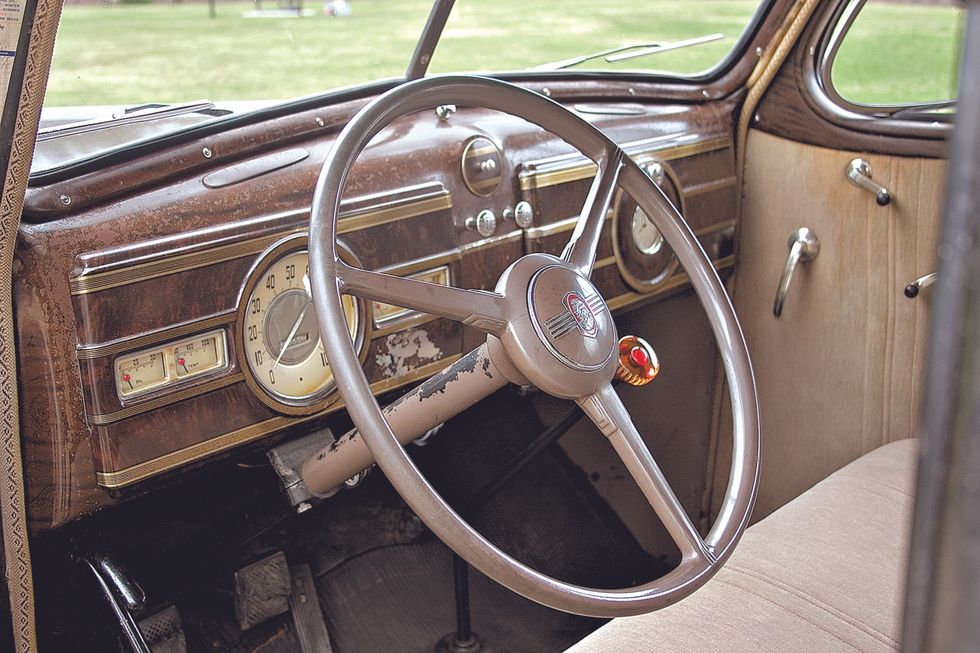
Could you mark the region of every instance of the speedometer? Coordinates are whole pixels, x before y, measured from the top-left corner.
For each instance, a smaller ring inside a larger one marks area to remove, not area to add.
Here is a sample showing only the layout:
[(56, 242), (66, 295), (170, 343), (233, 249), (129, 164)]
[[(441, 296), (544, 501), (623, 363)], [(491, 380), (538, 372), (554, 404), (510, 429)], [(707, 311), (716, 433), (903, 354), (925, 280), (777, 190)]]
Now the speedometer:
[[(290, 239), (272, 248), (260, 261), (251, 274), (245, 288), (240, 309), (240, 356), (244, 358), (243, 370), (249, 383), (263, 402), (282, 412), (293, 413), (315, 412), (333, 389), (333, 376), (321, 342), (311, 296), (306, 237)], [(345, 294), (342, 301), (351, 338), (356, 342), (362, 321), (357, 300)]]

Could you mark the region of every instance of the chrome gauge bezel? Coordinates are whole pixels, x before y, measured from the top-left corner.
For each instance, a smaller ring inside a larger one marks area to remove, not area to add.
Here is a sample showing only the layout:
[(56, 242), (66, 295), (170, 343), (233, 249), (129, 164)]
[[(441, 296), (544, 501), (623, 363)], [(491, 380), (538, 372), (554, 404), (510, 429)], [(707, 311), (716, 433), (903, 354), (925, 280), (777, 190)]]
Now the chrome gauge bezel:
[[(271, 391), (256, 378), (246, 347), (249, 302), (257, 286), (266, 276), (267, 271), (284, 257), (308, 252), (308, 237), (306, 233), (299, 233), (287, 237), (275, 243), (259, 256), (247, 275), (239, 293), (235, 337), (238, 364), (247, 385), (255, 397), (268, 407), (278, 412), (289, 415), (308, 415), (323, 411), (338, 401), (335, 380), (332, 375), (324, 386), (310, 395), (296, 396)], [(354, 344), (360, 358), (364, 359), (369, 339), (368, 335), (372, 320), (368, 312), (367, 302), (359, 298), (353, 298), (355, 309)], [(338, 246), (339, 255), (348, 263), (357, 266), (358, 262), (351, 252), (345, 248)]]
[[(635, 241), (633, 231), (634, 218), (639, 208), (623, 191), (618, 191), (612, 210), (611, 236), (615, 261), (623, 281), (634, 291), (644, 294), (651, 293), (659, 289), (667, 280), (675, 274), (679, 266), (677, 259), (666, 240), (662, 240), (652, 251), (646, 251)], [(638, 159), (637, 163), (644, 167), (653, 163), (659, 164), (661, 180), (657, 182), (672, 203), (676, 203), (676, 207), (683, 217), (687, 213), (685, 197), (674, 171), (668, 164), (652, 159)], [(649, 266), (652, 262), (658, 268), (651, 274), (644, 274), (641, 268)], [(624, 212), (624, 206), (630, 210)], [(651, 223), (657, 226), (651, 218)]]

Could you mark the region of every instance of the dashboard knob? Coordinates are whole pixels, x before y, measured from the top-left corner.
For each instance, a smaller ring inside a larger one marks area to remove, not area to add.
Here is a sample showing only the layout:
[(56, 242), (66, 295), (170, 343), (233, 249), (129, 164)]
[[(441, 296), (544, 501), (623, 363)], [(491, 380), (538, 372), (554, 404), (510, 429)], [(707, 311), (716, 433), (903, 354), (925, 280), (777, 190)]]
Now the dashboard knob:
[(483, 236), (488, 237), (492, 235), (495, 231), (497, 223), (495, 214), (490, 209), (484, 209), (479, 212), (476, 217), (467, 217), (465, 223), (465, 227), (470, 230), (475, 230)]
[(659, 374), (660, 368), (658, 357), (652, 347), (643, 339), (636, 336), (623, 336), (619, 342), (619, 365), (615, 375), (618, 379), (635, 386), (643, 386), (650, 382)]
[(530, 203), (526, 201), (520, 201), (515, 205), (513, 213), (516, 224), (522, 228), (528, 228), (532, 225), (534, 216), (533, 209)]

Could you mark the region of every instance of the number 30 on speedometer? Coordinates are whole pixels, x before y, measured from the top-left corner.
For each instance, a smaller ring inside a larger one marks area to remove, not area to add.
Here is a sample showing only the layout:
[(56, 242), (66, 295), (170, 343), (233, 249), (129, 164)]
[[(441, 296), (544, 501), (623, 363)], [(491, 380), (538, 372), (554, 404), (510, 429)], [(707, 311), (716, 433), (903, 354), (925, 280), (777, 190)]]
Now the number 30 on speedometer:
[[(276, 408), (313, 406), (333, 388), (333, 378), (321, 342), (310, 292), (307, 250), (296, 250), (276, 256), (275, 248), (256, 268), (246, 287), (251, 286), (240, 310), (242, 330), (240, 334), (247, 375), (260, 392), (259, 398)], [(345, 295), (342, 301), (352, 339), (356, 337), (359, 320), (355, 299)]]

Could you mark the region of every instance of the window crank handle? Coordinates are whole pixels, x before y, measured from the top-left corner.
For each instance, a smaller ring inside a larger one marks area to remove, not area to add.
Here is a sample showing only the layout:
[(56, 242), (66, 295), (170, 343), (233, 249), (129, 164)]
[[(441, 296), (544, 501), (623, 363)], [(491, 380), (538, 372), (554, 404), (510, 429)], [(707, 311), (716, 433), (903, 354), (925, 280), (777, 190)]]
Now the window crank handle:
[(788, 243), (789, 247), (789, 254), (779, 282), (773, 307), (773, 313), (775, 317), (780, 318), (784, 303), (795, 269), (799, 263), (813, 260), (820, 251), (820, 244), (815, 234), (808, 227), (802, 227), (791, 235)]

